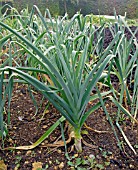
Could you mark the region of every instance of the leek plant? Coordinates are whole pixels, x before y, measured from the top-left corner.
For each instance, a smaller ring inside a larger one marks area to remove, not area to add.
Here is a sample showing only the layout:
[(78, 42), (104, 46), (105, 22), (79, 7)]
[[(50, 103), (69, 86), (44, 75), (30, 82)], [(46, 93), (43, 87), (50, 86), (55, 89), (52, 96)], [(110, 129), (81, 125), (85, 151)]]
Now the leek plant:
[[(36, 9), (43, 25), (44, 32), (37, 36), (39, 37), (32, 42), (28, 37), (26, 37), (20, 29), (15, 30), (4, 23), (5, 22), (0, 21), (0, 26), (7, 30), (11, 33), (11, 39), (13, 36), (13, 41), (10, 42), (19, 47), (27, 53), (30, 57), (30, 60), (34, 60), (38, 67), (36, 67), (29, 65), (29, 67), (23, 67), (19, 65), (13, 68), (11, 63), (12, 59), (12, 55), (10, 55), (10, 66), (0, 67), (1, 83), (1, 87), (3, 83), (3, 77), (4, 73), (9, 72), (9, 79), (7, 87), (4, 94), (8, 94), (10, 101), (12, 89), (12, 86), (14, 79), (22, 80), (31, 85), (36, 89), (42, 93), (44, 97), (46, 97), (61, 114), (69, 123), (70, 128), (70, 132), (74, 141), (77, 152), (82, 152), (82, 141), (81, 130), (83, 125), (90, 114), (100, 106), (100, 103), (95, 104), (93, 107), (86, 111), (86, 108), (89, 102), (92, 98), (91, 93), (96, 84), (100, 79), (104, 70), (108, 65), (109, 61), (113, 59), (115, 56), (113, 53), (113, 46), (120, 43), (121, 31), (117, 32), (113, 40), (110, 44), (105, 51), (99, 53), (99, 60), (93, 61), (93, 57), (89, 65), (87, 64), (91, 55), (97, 49), (92, 45), (93, 36), (96, 30), (91, 24), (89, 25), (79, 21), (83, 21), (80, 14), (75, 14), (71, 20), (66, 20), (66, 16), (62, 18), (59, 18), (55, 21), (52, 19), (48, 10), (46, 10), (49, 16), (49, 21), (44, 17), (41, 14), (38, 8), (35, 5), (31, 14), (29, 25), (31, 26), (31, 22), (34, 14), (33, 12), (35, 8)], [(45, 77), (44, 81), (39, 80), (31, 74), (32, 72), (41, 74)], [(1, 123), (3, 118), (3, 109), (4, 101), (0, 106), (0, 111)], [(45, 47), (42, 43), (48, 41)], [(50, 26), (46, 23), (50, 21)], [(2, 123), (1, 125), (1, 131), (3, 128)], [(4, 95), (3, 98), (5, 100)], [(2, 100), (2, 96), (0, 99)], [(98, 47), (99, 50), (99, 44)]]
[[(136, 117), (138, 110), (138, 75), (137, 77), (138, 71), (138, 44), (135, 36), (138, 30), (138, 27), (133, 33), (127, 24), (125, 20), (119, 17), (118, 16), (118, 20), (116, 16), (117, 21), (114, 26), (114, 30), (111, 24), (110, 26), (109, 26), (112, 33), (113, 37), (115, 37), (117, 32), (120, 31), (122, 32), (122, 37), (120, 38), (120, 42), (116, 45), (113, 51), (113, 53), (116, 57), (112, 60), (110, 67), (110, 74), (116, 75), (119, 81), (119, 84), (118, 82), (120, 88), (114, 90), (114, 86), (112, 84), (109, 75), (106, 85), (110, 85), (109, 86), (112, 91), (113, 96), (109, 96), (109, 97), (112, 101), (118, 108), (118, 110), (116, 118), (116, 124), (118, 128), (123, 136), (126, 142), (135, 154), (136, 154), (136, 152), (132, 145), (130, 143), (122, 129), (120, 125), (121, 116), (125, 114), (130, 117), (130, 118), (134, 123), (138, 124), (138, 120), (137, 122)], [(128, 30), (131, 34), (131, 38), (128, 40), (125, 34), (125, 29), (127, 28)], [(133, 89), (134, 90), (130, 91), (129, 86), (130, 88), (133, 82), (134, 86), (133, 84)], [(103, 105), (105, 112), (107, 112), (107, 110), (106, 109)]]
[[(136, 93), (138, 84), (137, 69), (138, 51), (138, 44), (135, 36), (138, 30), (138, 28), (136, 29), (134, 33), (133, 33), (127, 24), (125, 20), (119, 17), (118, 20), (118, 21), (115, 25), (115, 32), (118, 32), (120, 29), (123, 34), (120, 40), (120, 44), (115, 48), (113, 53), (117, 56), (114, 60), (112, 67), (113, 71), (112, 73), (116, 75), (118, 78), (120, 87), (120, 91), (118, 90), (120, 98), (119, 99), (119, 103), (122, 104), (124, 100), (125, 108), (128, 109), (128, 104), (131, 105), (132, 110), (130, 111), (134, 110), (133, 105), (135, 108), (137, 100), (133, 100), (136, 99), (137, 93)], [(125, 29), (127, 28), (128, 30), (131, 34), (131, 38), (128, 40), (125, 34)], [(134, 86), (133, 92), (130, 92), (129, 87), (130, 86), (131, 88), (132, 83), (136, 84)], [(113, 37), (117, 34), (113, 32), (112, 31)], [(134, 111), (130, 113), (133, 115), (134, 115)], [(119, 119), (119, 115), (118, 113), (118, 117)], [(117, 99), (116, 95), (115, 98)], [(129, 81), (129, 85), (128, 83)]]

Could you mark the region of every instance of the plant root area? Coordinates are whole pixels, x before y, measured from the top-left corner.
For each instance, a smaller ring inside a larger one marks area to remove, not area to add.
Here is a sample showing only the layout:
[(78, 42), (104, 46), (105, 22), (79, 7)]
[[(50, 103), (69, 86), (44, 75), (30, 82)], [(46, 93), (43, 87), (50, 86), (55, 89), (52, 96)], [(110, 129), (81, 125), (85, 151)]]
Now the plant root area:
[[(122, 151), (118, 148), (116, 139), (110, 125), (102, 108), (99, 108), (98, 110), (91, 114), (86, 122), (87, 126), (99, 131), (101, 131), (101, 133), (96, 132), (84, 126), (82, 130), (85, 130), (85, 134), (82, 135), (83, 139), (88, 145), (83, 144), (83, 152), (80, 154), (76, 153), (75, 149), (72, 149), (72, 145), (70, 142), (67, 146), (69, 156), (71, 160), (68, 160), (65, 155), (65, 146), (57, 147), (50, 147), (46, 144), (51, 144), (58, 139), (61, 135), (61, 130), (60, 126), (41, 144), (35, 148), (31, 150), (0, 150), (0, 159), (3, 164), (7, 166), (7, 170), (12, 170), (17, 169), (24, 170), (39, 169), (34, 166), (39, 165), (40, 169), (47, 169), (51, 170), (62, 169), (76, 169), (80, 168), (85, 170), (90, 169), (105, 169), (110, 170), (125, 169), (123, 170), (131, 169), (138, 170), (138, 156), (134, 154), (132, 150), (128, 146), (120, 133), (116, 127), (116, 131), (123, 147)], [(48, 103), (45, 99), (41, 105), (42, 98), (41, 94), (34, 91), (33, 94), (37, 102), (38, 107), (39, 105), (38, 113), (35, 115), (36, 110), (28, 92), (26, 85), (19, 85), (19, 84), (14, 87), (12, 99), (11, 104), (11, 122), (9, 126), (8, 124), (9, 133), (8, 137), (4, 140), (4, 147), (22, 146), (29, 145), (35, 142), (44, 134), (46, 130), (58, 120), (61, 116), (53, 106), (51, 105), (45, 109)], [(124, 117), (124, 120), (120, 120), (120, 124), (123, 130), (131, 144), (135, 149), (137, 153), (138, 151), (137, 147), (138, 141), (138, 130), (135, 124), (132, 130), (132, 123), (128, 117)], [(113, 104), (108, 102), (106, 106), (109, 113), (112, 118), (114, 125), (117, 109)], [(89, 103), (88, 108), (95, 103)], [(68, 139), (68, 136), (65, 131), (65, 138)], [(97, 147), (94, 148), (90, 147), (89, 145), (93, 145)], [(7, 113), (5, 108), (5, 118)], [(78, 164), (75, 162), (80, 161)]]

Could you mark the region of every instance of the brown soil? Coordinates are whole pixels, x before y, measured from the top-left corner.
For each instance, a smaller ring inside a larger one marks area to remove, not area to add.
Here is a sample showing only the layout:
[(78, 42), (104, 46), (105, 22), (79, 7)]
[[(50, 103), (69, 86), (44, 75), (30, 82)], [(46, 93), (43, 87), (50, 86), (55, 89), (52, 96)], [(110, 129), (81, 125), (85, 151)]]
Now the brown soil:
[[(47, 104), (46, 99), (43, 103), (37, 114), (33, 119), (35, 112), (35, 108), (31, 99), (28, 91), (25, 85), (17, 85), (14, 89), (11, 105), (11, 122), (8, 128), (10, 133), (5, 141), (5, 147), (14, 146), (29, 145), (37, 140), (50, 126), (56, 122), (61, 115), (50, 105), (43, 117), (44, 110)], [(89, 156), (94, 155), (96, 158), (96, 164), (105, 164), (106, 161), (110, 164), (108, 166), (104, 166), (104, 169), (112, 170), (125, 169), (123, 170), (132, 169), (138, 169), (138, 158), (128, 147), (120, 133), (117, 131), (118, 135), (122, 142), (124, 147), (123, 151), (120, 151), (117, 145), (117, 142), (110, 125), (101, 107), (100, 109), (95, 112), (91, 114), (86, 123), (90, 127), (97, 130), (104, 131), (109, 131), (106, 133), (99, 134), (92, 131), (88, 130), (88, 135), (83, 135), (83, 138), (87, 143), (96, 145), (98, 148), (96, 149), (83, 145), (83, 151), (81, 154), (77, 155), (75, 150), (68, 154), (71, 157), (75, 156), (87, 160)], [(0, 157), (5, 163), (8, 167), (8, 170), (12, 170), (16, 168), (20, 170), (32, 170), (32, 163), (37, 162), (41, 162), (44, 169), (48, 165), (48, 170), (59, 169), (60, 165), (64, 165), (62, 169), (71, 169), (67, 162), (65, 155), (65, 151), (64, 147), (62, 147), (55, 149), (48, 147), (42, 147), (42, 145), (32, 150), (28, 151), (18, 150), (0, 150)], [(133, 146), (138, 144), (137, 130), (135, 126), (132, 131), (132, 124), (128, 118), (125, 117), (126, 121), (120, 123), (126, 135), (130, 141)], [(61, 134), (61, 130), (59, 126), (48, 138), (44, 143), (53, 143)], [(116, 112), (116, 107), (108, 103), (106, 105), (110, 115), (115, 116)], [(37, 104), (40, 106), (41, 101), (43, 97), (38, 93), (34, 93), (35, 99), (37, 100)], [(87, 170), (90, 166), (83, 165), (79, 166)], [(71, 145), (69, 145), (67, 150), (71, 150)], [(76, 160), (73, 158), (72, 162)], [(97, 168), (91, 168), (94, 169), (99, 169)]]

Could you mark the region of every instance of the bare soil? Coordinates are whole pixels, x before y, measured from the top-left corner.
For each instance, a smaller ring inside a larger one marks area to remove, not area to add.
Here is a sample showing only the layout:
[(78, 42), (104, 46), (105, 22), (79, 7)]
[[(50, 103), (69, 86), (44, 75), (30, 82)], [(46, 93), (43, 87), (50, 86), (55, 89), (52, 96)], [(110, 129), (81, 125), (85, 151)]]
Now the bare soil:
[[(29, 145), (33, 143), (53, 124), (61, 116), (51, 104), (47, 110), (44, 115), (45, 106), (47, 105), (47, 100), (43, 101), (42, 107), (39, 110), (37, 114), (33, 119), (35, 112), (35, 108), (28, 91), (26, 85), (17, 85), (14, 89), (11, 105), (11, 122), (8, 128), (9, 129), (9, 133), (8, 137), (5, 141), (5, 147), (16, 146)], [(88, 133), (87, 135), (83, 135), (83, 139), (88, 143), (97, 146), (96, 150), (91, 148), (91, 147), (83, 145), (83, 152), (76, 156), (86, 160), (90, 155), (95, 155), (97, 164), (104, 164), (104, 162), (110, 162), (109, 166), (105, 166), (105, 169), (111, 169), (115, 170), (120, 169), (138, 169), (138, 158), (128, 147), (120, 133), (117, 131), (118, 135), (122, 142), (124, 148), (121, 152), (117, 146), (117, 142), (110, 125), (102, 108), (98, 109), (98, 110), (91, 114), (86, 123), (90, 127), (97, 130), (102, 131), (107, 131), (107, 133), (103, 133), (99, 134), (94, 132), (87, 129)], [(65, 151), (64, 147), (56, 148), (44, 147), (45, 143), (53, 143), (61, 134), (61, 130), (59, 126), (46, 140), (43, 144), (30, 151), (16, 150), (1, 150), (0, 157), (5, 163), (8, 167), (9, 170), (13, 170), (18, 164), (20, 165), (18, 169), (23, 170), (32, 170), (32, 163), (37, 162), (42, 162), (44, 168), (48, 164), (48, 170), (59, 169), (59, 164), (63, 162), (65, 166), (61, 169), (71, 169), (71, 167), (67, 164), (67, 160), (65, 156)], [(126, 135), (130, 141), (133, 147), (138, 143), (138, 131), (137, 127), (132, 128), (132, 124), (130, 120), (126, 117), (124, 122), (120, 122), (121, 125)], [(106, 106), (112, 118), (116, 115), (117, 108), (113, 104), (109, 103)], [(42, 97), (39, 93), (35, 92), (34, 95), (39, 105), (41, 103)], [(74, 149), (69, 155), (71, 157), (77, 153)], [(71, 145), (68, 146), (68, 151), (72, 150), (71, 149)], [(92, 107), (90, 103), (88, 107)], [(84, 166), (86, 170), (88, 166)]]

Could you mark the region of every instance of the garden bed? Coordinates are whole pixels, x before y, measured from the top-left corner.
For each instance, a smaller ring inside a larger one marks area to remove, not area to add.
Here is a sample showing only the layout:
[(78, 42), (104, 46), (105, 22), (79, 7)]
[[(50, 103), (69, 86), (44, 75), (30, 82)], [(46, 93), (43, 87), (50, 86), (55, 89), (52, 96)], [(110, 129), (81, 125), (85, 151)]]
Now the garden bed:
[[(107, 131), (107, 133), (103, 133), (99, 134), (95, 132), (85, 128), (84, 129), (88, 131), (88, 134), (83, 135), (84, 140), (88, 143), (97, 146), (97, 148), (93, 149), (91, 147), (83, 145), (83, 152), (78, 155), (74, 149), (69, 155), (73, 159), (69, 162), (75, 163), (78, 158), (88, 161), (88, 165), (81, 164), (75, 167), (81, 167), (87, 169), (91, 167), (90, 165), (89, 158), (94, 155), (95, 157), (94, 164), (96, 165), (92, 168), (98, 169), (101, 168), (110, 170), (125, 169), (138, 169), (138, 158), (128, 147), (124, 141), (123, 137), (118, 133), (124, 148), (121, 152), (117, 146), (117, 142), (114, 135), (110, 125), (102, 108), (99, 108), (96, 112), (92, 113), (86, 123), (90, 127), (96, 130), (103, 131)], [(11, 123), (9, 127), (9, 136), (5, 142), (5, 147), (14, 146), (30, 145), (36, 141), (61, 115), (51, 105), (44, 114), (45, 105), (48, 101), (44, 101), (42, 107), (34, 118), (32, 118), (35, 113), (35, 108), (28, 92), (26, 86), (18, 85), (14, 89), (12, 101), (11, 106)], [(19, 150), (5, 150), (0, 152), (0, 158), (4, 161), (7, 166), (9, 170), (13, 170), (15, 167), (21, 170), (25, 169), (28, 170), (32, 169), (33, 163), (36, 162), (41, 162), (43, 168), (47, 167), (48, 170), (59, 169), (63, 164), (63, 168), (60, 169), (71, 169), (70, 163), (66, 161), (68, 161), (65, 156), (65, 151), (64, 147), (54, 148), (44, 146), (48, 143), (53, 143), (61, 134), (61, 130), (59, 126), (41, 145), (32, 150), (25, 151)], [(135, 125), (132, 131), (132, 124), (129, 119), (126, 118), (125, 123), (121, 122), (122, 128), (133, 146), (135, 145), (136, 141), (138, 141), (138, 130)], [(117, 108), (111, 103), (106, 104), (107, 109), (113, 118), (116, 114)], [(42, 100), (42, 96), (39, 93), (35, 92), (34, 95), (38, 103)], [(68, 146), (68, 151), (70, 151), (72, 147)]]
[[(65, 156), (65, 148), (63, 147), (55, 148), (57, 147), (48, 147), (45, 145), (53, 143), (61, 134), (60, 126), (40, 145), (34, 149), (25, 151), (21, 150), (1, 150), (0, 155), (0, 159), (4, 161), (5, 164), (9, 170), (17, 169), (24, 170), (30, 170), (33, 166), (37, 166), (37, 164), (32, 164), (38, 161), (38, 167), (51, 170), (55, 169), (75, 169), (79, 168), (88, 169), (105, 169), (110, 170), (125, 169), (123, 170), (131, 169), (138, 170), (138, 158), (130, 149), (126, 144), (123, 138), (116, 128), (118, 136), (121, 140), (123, 148), (123, 151), (120, 151), (117, 145), (117, 142), (110, 125), (102, 108), (101, 108), (96, 111), (92, 113), (86, 122), (87, 126), (100, 131), (108, 131), (105, 133), (97, 133), (84, 127), (83, 129), (87, 130), (88, 134), (83, 134), (83, 139), (89, 144), (96, 146), (98, 148), (91, 148), (91, 146), (83, 145), (83, 151), (80, 155), (74, 150), (71, 151), (71, 144), (68, 145), (68, 149), (69, 155), (71, 159), (69, 162)], [(11, 122), (8, 128), (9, 132), (8, 138), (4, 142), (5, 147), (16, 146), (21, 146), (30, 145), (42, 136), (46, 130), (60, 118), (59, 112), (50, 104), (46, 111), (45, 107), (48, 103), (47, 99), (41, 103), (42, 100), (42, 95), (35, 91), (33, 93), (39, 107), (38, 114), (34, 116), (36, 110), (34, 105), (31, 99), (26, 85), (16, 84), (13, 91), (11, 106)], [(132, 127), (132, 122), (126, 116), (124, 121), (120, 122), (121, 126), (132, 145), (138, 151), (136, 143), (138, 142), (138, 130), (136, 126)], [(112, 102), (105, 104), (110, 115), (115, 122), (114, 116), (115, 117), (117, 109)], [(107, 47), (111, 41), (112, 37), (110, 32), (108, 28), (106, 30), (105, 47)], [(116, 89), (119, 88), (118, 84), (118, 80), (114, 77), (111, 78)], [(130, 38), (129, 32), (126, 30), (126, 35)], [(137, 27), (131, 27), (133, 32)], [(89, 103), (88, 107), (91, 107), (91, 103)], [(137, 38), (138, 40), (138, 34), (136, 34)], [(91, 161), (93, 157), (93, 163)]]

